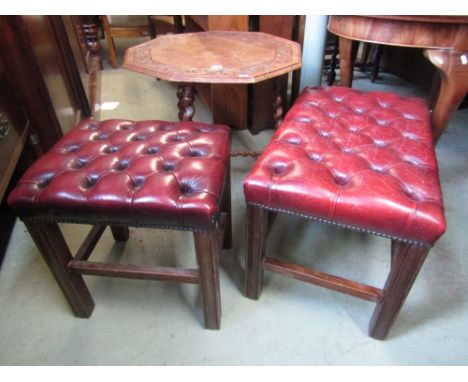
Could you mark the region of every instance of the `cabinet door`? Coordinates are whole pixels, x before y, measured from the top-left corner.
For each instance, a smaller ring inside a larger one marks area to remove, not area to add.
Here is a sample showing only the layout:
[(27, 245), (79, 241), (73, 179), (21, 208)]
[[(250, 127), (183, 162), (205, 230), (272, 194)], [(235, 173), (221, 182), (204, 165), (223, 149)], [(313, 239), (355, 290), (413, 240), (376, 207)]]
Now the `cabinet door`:
[(29, 16), (21, 16), (24, 25), (31, 42), (33, 51), (43, 79), (45, 83), (55, 112), (63, 132), (68, 131), (75, 123), (79, 116), (81, 109), (75, 97), (74, 91), (69, 80), (61, 48), (59, 44), (52, 25), (49, 16)]

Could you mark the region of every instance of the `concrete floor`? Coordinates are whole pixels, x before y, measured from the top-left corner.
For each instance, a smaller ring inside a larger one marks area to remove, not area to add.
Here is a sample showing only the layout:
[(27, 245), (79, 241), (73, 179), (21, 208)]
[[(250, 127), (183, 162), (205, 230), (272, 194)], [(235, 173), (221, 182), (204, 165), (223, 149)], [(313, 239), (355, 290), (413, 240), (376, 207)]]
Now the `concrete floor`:
[[(387, 340), (377, 341), (367, 337), (367, 326), (375, 304), (266, 272), (264, 291), (259, 301), (248, 300), (242, 293), (244, 266), (245, 222), (242, 183), (254, 159), (237, 158), (232, 160), (232, 189), (234, 244), (232, 249), (223, 253), (220, 278), (223, 314), (220, 331), (203, 330), (198, 288), (194, 285), (92, 277), (85, 277), (97, 305), (90, 319), (75, 318), (22, 223), (16, 224), (0, 275), (0, 365), (464, 365), (468, 364), (468, 306), (466, 297), (468, 293), (468, 238), (465, 219), (468, 214), (468, 109), (456, 113), (437, 148), (448, 223), (448, 230), (431, 252)], [(280, 215), (269, 240), (269, 254), (311, 265), (321, 270), (382, 287), (389, 266), (389, 241)], [(102, 102), (120, 102), (114, 110), (100, 110), (99, 119), (114, 118), (177, 120), (175, 87), (165, 82), (121, 69), (108, 69), (107, 64), (102, 76)], [(125, 244), (115, 243), (107, 230), (96, 250), (93, 259), (119, 258), (123, 262), (194, 266), (196, 261), (190, 233), (132, 228), (130, 240)], [(368, 77), (356, 72), (354, 87), (360, 89), (380, 89), (424, 96), (425, 92), (391, 75), (383, 74), (377, 84), (371, 84)], [(267, 131), (255, 136), (245, 132), (234, 132), (233, 149), (262, 149), (273, 132)], [(76, 250), (89, 227), (62, 225), (72, 249)], [(211, 122), (211, 115), (198, 99), (196, 120)]]

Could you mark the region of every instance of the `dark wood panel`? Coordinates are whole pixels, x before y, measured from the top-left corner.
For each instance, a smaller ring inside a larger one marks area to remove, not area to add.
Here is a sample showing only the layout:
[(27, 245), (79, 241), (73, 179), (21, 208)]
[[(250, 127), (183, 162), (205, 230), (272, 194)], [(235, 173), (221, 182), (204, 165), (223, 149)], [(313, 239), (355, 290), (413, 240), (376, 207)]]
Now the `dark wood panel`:
[(39, 144), (43, 151), (48, 150), (63, 134), (55, 112), (45, 83), (42, 77), (35, 55), (31, 48), (32, 43), (20, 16), (0, 16), (0, 51), (1, 57), (7, 71), (14, 82), (14, 86), (18, 91), (19, 100), (26, 112), (30, 121), (32, 131), (36, 134)]
[(233, 16), (229, 15), (209, 15), (208, 18), (208, 30), (236, 31), (249, 31), (249, 16), (241, 15), (237, 15)]
[(68, 131), (75, 123), (78, 118), (80, 107), (76, 102), (73, 92), (72, 85), (66, 77), (67, 76), (64, 59), (60, 54), (60, 48), (55, 35), (49, 16), (21, 16), (23, 20), (24, 25), (31, 40), (33, 51), (36, 57), (37, 63), (42, 76), (47, 88), (54, 109), (60, 124), (62, 131)]
[(247, 85), (217, 85), (211, 85), (211, 97), (213, 117), (214, 123), (226, 124), (235, 129), (247, 129), (247, 104), (248, 100)]
[(2, 199), (22, 151), (29, 133), (29, 124), (27, 118), (18, 101), (15, 90), (1, 59), (0, 60), (0, 201)]
[[(6, 198), (16, 180), (17, 176), (15, 172), (21, 159), (25, 160), (26, 155), (21, 156), (28, 147), (27, 140), (30, 131), (29, 122), (24, 110), (21, 105), (16, 89), (0, 57), (0, 228), (0, 268), (7, 248), (9, 239), (15, 222), (15, 214), (9, 207), (6, 202)], [(24, 164), (20, 172), (24, 171)], [(28, 157), (28, 165), (30, 160)]]
[[(2, 231), (1, 238), (0, 259), (8, 241), (8, 236), (14, 221), (14, 215), (5, 202), (5, 196), (28, 166), (45, 151), (51, 148), (62, 135), (63, 131), (71, 127), (79, 116), (89, 116), (91, 100), (97, 98), (98, 80), (98, 72), (89, 70), (89, 62), (93, 63), (95, 68), (99, 69), (99, 62), (96, 48), (93, 55), (89, 53), (89, 47), (98, 48), (93, 35), (85, 36), (83, 25), (75, 29), (69, 16), (0, 16), (0, 107), (5, 126), (3, 130), (8, 131), (4, 139), (0, 139), (0, 209)], [(91, 92), (87, 95), (85, 89), (85, 81)], [(83, 16), (73, 16), (76, 22)], [(87, 27), (91, 33), (96, 28)]]

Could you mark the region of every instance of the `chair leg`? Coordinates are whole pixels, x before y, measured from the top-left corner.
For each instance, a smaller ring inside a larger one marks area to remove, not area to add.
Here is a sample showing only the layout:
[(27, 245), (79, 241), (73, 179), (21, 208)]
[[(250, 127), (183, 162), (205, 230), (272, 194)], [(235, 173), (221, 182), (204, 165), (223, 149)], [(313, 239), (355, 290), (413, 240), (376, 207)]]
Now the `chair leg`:
[(245, 282), (245, 292), (247, 297), (254, 299), (258, 299), (261, 293), (263, 285), (263, 269), (262, 260), (265, 255), (266, 244), (266, 240), (268, 229), (268, 218), (269, 212), (262, 208), (247, 205), (247, 250), (245, 264), (246, 271)]
[(115, 241), (127, 241), (129, 237), (129, 231), (128, 227), (122, 226), (111, 226), (111, 231)]
[(392, 243), (392, 263), (391, 270), (384, 287), (382, 296), (375, 309), (369, 327), (369, 335), (374, 338), (383, 340), (388, 333), (390, 328), (401, 308), (419, 272), (428, 253), (429, 249), (408, 244), (400, 243)]
[(229, 249), (232, 245), (232, 225), (231, 202), (231, 188), (230, 181), (231, 177), (230, 172), (230, 163), (227, 164), (226, 171), (226, 178), (223, 193), (221, 204), (221, 211), (226, 213), (227, 217), (226, 228), (224, 233), (223, 246), (224, 249)]
[(94, 303), (87, 287), (81, 275), (73, 273), (68, 269), (68, 263), (72, 260), (72, 256), (60, 230), (56, 223), (50, 223), (24, 222), (40, 252), (51, 271), (74, 312), (76, 316), (86, 318), (90, 316), (94, 308)]
[(102, 18), (105, 35), (108, 45), (109, 58), (111, 65), (114, 69), (117, 68), (117, 61), (116, 50), (113, 38), (112, 37), (111, 30), (108, 18), (107, 16), (103, 16)]
[(208, 329), (220, 329), (221, 309), (219, 275), (219, 256), (220, 248), (218, 231), (214, 230), (207, 233), (201, 232), (194, 232), (195, 247), (200, 276), (200, 283), (203, 305), (205, 327)]

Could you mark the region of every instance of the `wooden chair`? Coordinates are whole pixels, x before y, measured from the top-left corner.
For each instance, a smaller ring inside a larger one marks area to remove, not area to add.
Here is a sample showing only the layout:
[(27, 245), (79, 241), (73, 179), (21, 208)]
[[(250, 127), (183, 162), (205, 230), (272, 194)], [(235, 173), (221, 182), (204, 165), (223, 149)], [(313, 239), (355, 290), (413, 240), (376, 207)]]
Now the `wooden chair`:
[(146, 37), (155, 38), (158, 34), (175, 33), (181, 33), (183, 30), (182, 16), (161, 16), (157, 15), (148, 16), (144, 15), (130, 16), (125, 16), (121, 15), (117, 16), (104, 15), (102, 19), (105, 36), (108, 44), (109, 54), (109, 59), (112, 67), (117, 69), (117, 57), (114, 38), (119, 38)]

